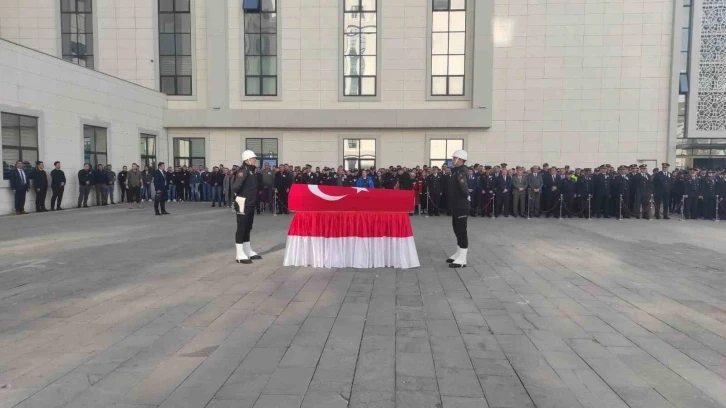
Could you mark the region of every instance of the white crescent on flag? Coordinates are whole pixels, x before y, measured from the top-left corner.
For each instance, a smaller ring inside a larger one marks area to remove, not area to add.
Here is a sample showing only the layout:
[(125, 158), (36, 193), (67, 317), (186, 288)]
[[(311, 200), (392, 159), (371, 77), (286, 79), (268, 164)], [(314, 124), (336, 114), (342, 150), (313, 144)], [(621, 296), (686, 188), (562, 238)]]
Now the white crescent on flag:
[(348, 195), (339, 196), (335, 196), (329, 195), (321, 191), (319, 186), (317, 185), (308, 185), (308, 188), (311, 193), (316, 196), (324, 200), (329, 201), (337, 201), (342, 199), (346, 197)]

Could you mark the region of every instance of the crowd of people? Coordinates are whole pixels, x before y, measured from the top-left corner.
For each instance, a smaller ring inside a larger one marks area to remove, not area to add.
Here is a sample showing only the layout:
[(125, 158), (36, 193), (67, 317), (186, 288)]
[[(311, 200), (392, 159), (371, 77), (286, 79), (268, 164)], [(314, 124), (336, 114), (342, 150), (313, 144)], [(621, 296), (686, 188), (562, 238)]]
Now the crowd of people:
[[(646, 165), (612, 166), (606, 164), (593, 169), (549, 166), (545, 164), (527, 169), (519, 166), (512, 168), (503, 163), (496, 166), (473, 164), (467, 168), (471, 216), (496, 217), (532, 217), (669, 219), (674, 212), (686, 219), (704, 219), (713, 220), (726, 217), (726, 170), (678, 169), (671, 172), (667, 163), (650, 171)], [(112, 166), (99, 164), (94, 168), (87, 162), (77, 175), (79, 189), (77, 208), (88, 208), (89, 196), (95, 195), (95, 206), (113, 205), (126, 202), (133, 207), (141, 207), (143, 201), (160, 200), (155, 180), (161, 177), (166, 188), (163, 201), (209, 202), (212, 207), (233, 207), (233, 187), (239, 166), (214, 166), (211, 170), (203, 166), (182, 166), (153, 169), (132, 164), (130, 170), (125, 166), (117, 173)], [(305, 166), (274, 165), (266, 163), (255, 171), (259, 195), (256, 206), (257, 214), (266, 211), (287, 213), (287, 197), (293, 184), (308, 184), (390, 189), (414, 190), (416, 199), (416, 213), (432, 216), (449, 213), (448, 190), (451, 169), (447, 166), (394, 167), (364, 170)], [(32, 172), (24, 171), (22, 162), (17, 162), (17, 172), (11, 173), (11, 185), (16, 194), (16, 213), (25, 215), (24, 192), (32, 188), (36, 190), (36, 212), (48, 211), (45, 206), (47, 190), (51, 189), (50, 211), (61, 210), (66, 180), (60, 162), (55, 162), (49, 178), (41, 161)]]

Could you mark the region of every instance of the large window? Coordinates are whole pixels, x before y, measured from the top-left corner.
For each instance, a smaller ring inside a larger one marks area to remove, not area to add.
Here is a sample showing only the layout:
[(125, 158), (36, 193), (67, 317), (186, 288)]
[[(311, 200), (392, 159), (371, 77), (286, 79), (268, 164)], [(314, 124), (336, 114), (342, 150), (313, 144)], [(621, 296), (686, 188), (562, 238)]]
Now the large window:
[(277, 23), (276, 0), (243, 0), (244, 17), (245, 83), (245, 95), (250, 96), (274, 96), (278, 95), (277, 84)]
[(692, 0), (684, 0), (682, 10), (682, 20), (680, 58), (680, 71), (678, 79), (679, 90), (678, 101), (677, 134), (677, 138), (680, 139), (687, 137), (687, 119), (689, 92), (689, 69), (691, 36)]
[(344, 41), (343, 54), (344, 96), (376, 96), (377, 83), (377, 17), (376, 0), (344, 0), (345, 7), (344, 12), (343, 41)]
[(430, 139), (429, 166), (431, 167), (436, 166), (440, 168), (445, 164), (450, 166), (451, 164), (453, 153), (457, 150), (463, 149), (464, 139)]
[(143, 166), (147, 165), (153, 168), (156, 166), (156, 136), (149, 134), (143, 134), (143, 132), (140, 136), (140, 165)]
[(466, 0), (432, 0), (433, 8), (432, 19), (431, 56), (431, 95), (436, 96), (460, 96), (464, 95), (466, 47)]
[(93, 169), (99, 164), (107, 164), (107, 129), (105, 128), (87, 125), (84, 125), (84, 161), (90, 164)]
[(197, 166), (199, 165), (206, 166), (205, 153), (205, 138), (175, 138), (173, 143), (174, 155), (174, 167), (185, 166)]
[(255, 152), (258, 156), (257, 166), (262, 167), (265, 163), (269, 163), (272, 167), (278, 164), (278, 138), (246, 138), (246, 149)]
[(22, 161), (26, 170), (31, 171), (38, 159), (38, 119), (34, 117), (6, 113), (2, 113), (0, 117), (2, 140), (3, 179), (9, 179), (10, 171), (15, 168), (15, 164), (18, 160)]
[(376, 168), (376, 139), (343, 139), (344, 148), (343, 157), (345, 170)]
[(159, 36), (160, 74), (161, 92), (171, 95), (192, 95), (192, 48), (190, 0), (159, 0)]
[(67, 61), (82, 66), (93, 69), (95, 65), (94, 62), (94, 44), (93, 31), (92, 0), (61, 0), (61, 28), (62, 50), (62, 58)]

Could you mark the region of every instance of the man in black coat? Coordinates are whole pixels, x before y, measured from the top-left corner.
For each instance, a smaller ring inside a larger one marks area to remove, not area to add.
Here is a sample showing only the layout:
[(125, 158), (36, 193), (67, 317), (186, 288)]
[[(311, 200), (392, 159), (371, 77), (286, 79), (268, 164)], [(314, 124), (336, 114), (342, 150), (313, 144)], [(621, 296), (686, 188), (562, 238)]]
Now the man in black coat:
[(662, 169), (664, 169), (653, 176), (653, 184), (656, 208), (655, 209), (656, 214), (655, 215), (656, 219), (660, 219), (660, 213), (662, 208), (663, 219), (669, 219), (669, 214), (670, 200), (672, 185), (672, 181), (670, 173), (668, 173), (669, 165), (668, 163), (662, 163)]
[(595, 213), (597, 218), (610, 218), (609, 208), (610, 210), (611, 189), (610, 185), (612, 182), (612, 176), (608, 174), (606, 170), (601, 169), (601, 170), (598, 174), (596, 168), (596, 174), (594, 178), (594, 189), (596, 201)]
[(433, 167), (433, 173), (428, 176), (426, 180), (426, 186), (429, 193), (429, 203), (428, 214), (438, 216), (440, 215), (440, 209), (442, 190), (442, 179), (437, 167)]
[(717, 207), (716, 194), (717, 182), (714, 170), (708, 170), (706, 177), (701, 180), (700, 187), (700, 196), (702, 197), (703, 203), (704, 220), (716, 220)]
[(93, 182), (93, 173), (91, 169), (91, 165), (89, 163), (85, 163), (83, 169), (79, 170), (77, 177), (78, 177), (79, 192), (78, 203), (78, 208), (85, 207), (83, 208), (88, 208), (88, 197), (90, 193)]
[(52, 191), (51, 206), (51, 211), (60, 210), (64, 210), (61, 206), (64, 190), (66, 183), (66, 178), (64, 173), (61, 169), (61, 164), (58, 160), (54, 164), (54, 170), (51, 171), (51, 187)]
[(128, 171), (127, 166), (123, 166), (122, 171), (118, 173), (117, 177), (117, 181), (118, 181), (121, 198), (120, 197), (120, 202), (122, 203), (126, 201), (126, 196), (127, 192), (126, 183)]
[(44, 164), (41, 160), (36, 162), (36, 167), (31, 177), (33, 181), (36, 197), (35, 204), (36, 212), (46, 212), (48, 211), (45, 206), (45, 201), (47, 193), (48, 187), (48, 182), (47, 175), (44, 169)]
[(579, 177), (577, 181), (577, 194), (580, 199), (580, 207), (582, 211), (579, 218), (591, 218), (593, 211), (593, 205), (592, 198), (594, 191), (594, 183), (591, 175), (592, 171), (590, 168), (584, 168), (582, 176)]
[(479, 201), (479, 205), (482, 216), (491, 216), (493, 213), (494, 205), (492, 201), (495, 189), (495, 182), (494, 177), (492, 174), (492, 168), (489, 166), (485, 166), (483, 170), (481, 170), (478, 180), (478, 189), (480, 197)]
[(557, 218), (559, 213), (556, 209), (557, 203), (558, 202), (561, 190), (561, 184), (556, 172), (556, 167), (552, 166), (549, 170), (549, 174), (543, 175), (543, 191), (545, 198), (545, 208), (541, 209), (543, 211), (547, 211), (545, 215), (548, 219), (553, 212)]
[(156, 170), (153, 175), (155, 195), (154, 204), (155, 214), (159, 215), (170, 214), (166, 211), (165, 204), (168, 199), (169, 175), (165, 170), (165, 163), (161, 162), (158, 165)]
[(16, 161), (15, 169), (10, 174), (10, 186), (14, 193), (16, 214), (18, 215), (29, 214), (24, 210), (27, 192), (30, 187), (30, 177), (24, 169), (22, 160)]
[(684, 215), (685, 219), (698, 219), (698, 207), (700, 191), (700, 181), (698, 177), (697, 170), (695, 168), (690, 170), (690, 174), (684, 176), (684, 194), (686, 197), (684, 207)]
[(630, 177), (628, 173), (628, 169), (624, 166), (620, 166), (619, 169), (620, 174), (615, 177), (613, 186), (614, 198), (616, 201), (617, 214), (618, 218), (630, 218), (630, 211), (625, 209), (625, 207), (629, 206), (630, 198), (630, 188), (631, 184)]
[(495, 181), (496, 191), (496, 195), (495, 216), (504, 215), (505, 218), (508, 218), (510, 213), (511, 203), (512, 177), (509, 175), (507, 170), (502, 170), (499, 176)]
[(289, 169), (289, 165), (285, 164), (274, 177), (274, 187), (277, 194), (278, 203), (277, 214), (289, 214), (288, 205), (288, 196), (293, 183), (293, 176)]
[(102, 164), (98, 164), (96, 171), (92, 173), (92, 184), (94, 185), (96, 196), (96, 206), (107, 205), (107, 194), (106, 194), (108, 182), (106, 171)]

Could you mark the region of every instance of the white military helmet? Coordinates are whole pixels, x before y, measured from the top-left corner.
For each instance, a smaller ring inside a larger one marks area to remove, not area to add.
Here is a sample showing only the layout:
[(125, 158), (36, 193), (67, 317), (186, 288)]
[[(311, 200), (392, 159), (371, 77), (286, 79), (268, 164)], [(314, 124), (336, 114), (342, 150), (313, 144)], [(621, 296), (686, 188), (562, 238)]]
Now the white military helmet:
[(242, 154), (242, 161), (244, 162), (251, 158), (255, 158), (257, 157), (255, 153), (251, 150), (245, 150)]
[(466, 161), (468, 156), (466, 151), (464, 150), (458, 150), (454, 152), (452, 156), (454, 158), (458, 158), (464, 161)]

